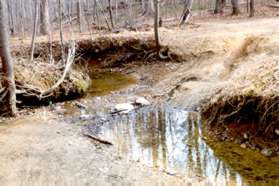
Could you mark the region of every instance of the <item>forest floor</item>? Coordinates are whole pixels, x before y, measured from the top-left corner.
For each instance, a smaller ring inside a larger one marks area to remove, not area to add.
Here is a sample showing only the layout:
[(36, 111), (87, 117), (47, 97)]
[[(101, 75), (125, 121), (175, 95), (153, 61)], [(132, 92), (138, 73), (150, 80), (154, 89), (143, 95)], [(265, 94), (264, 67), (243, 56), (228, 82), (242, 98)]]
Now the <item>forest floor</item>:
[[(198, 21), (188, 26), (160, 29), (161, 41), (164, 46), (168, 46), (169, 50), (180, 57), (179, 62), (164, 62), (152, 63), (137, 61), (114, 67), (104, 67), (101, 71), (115, 71), (134, 76), (138, 79), (137, 83), (121, 90), (112, 92), (105, 96), (81, 99), (80, 102), (95, 111), (110, 109), (117, 103), (127, 102), (137, 96), (143, 96), (153, 103), (162, 102), (167, 102), (173, 105), (194, 110), (205, 105), (205, 113), (213, 111), (212, 105), (219, 103), (220, 98), (232, 97), (236, 95), (256, 95), (271, 97), (278, 95), (279, 69), (279, 18), (267, 18), (253, 19), (241, 20), (224, 20)], [(58, 103), (57, 105), (36, 109), (28, 116), (22, 116), (15, 120), (3, 121), (0, 126), (0, 159), (1, 163), (0, 180), (2, 184), (9, 183), (15, 184), (22, 183), (30, 183), (59, 182), (63, 180), (67, 183), (71, 182), (86, 183), (96, 182), (96, 177), (103, 181), (114, 182), (121, 181), (125, 183), (134, 182), (170, 182), (177, 181), (177, 178), (163, 171), (156, 171), (152, 168), (144, 166), (137, 162), (122, 160), (119, 156), (112, 153), (111, 149), (101, 145), (92, 145), (92, 141), (81, 135), (82, 126), (78, 124), (67, 124), (67, 103)], [(144, 41), (153, 37), (152, 31), (140, 32), (129, 32), (125, 31), (118, 34), (110, 34), (101, 37), (119, 40), (133, 38), (137, 38)], [(260, 148), (272, 148), (274, 152), (278, 151), (278, 134), (274, 134), (276, 139), (271, 147), (264, 145)], [(275, 130), (279, 129), (277, 114), (273, 120), (274, 124), (271, 128)], [(79, 118), (80, 112), (74, 112)], [(84, 35), (84, 39), (88, 39), (88, 35)], [(249, 141), (244, 144), (249, 147)], [(260, 85), (253, 83), (260, 81)], [(230, 135), (225, 137), (230, 139)], [(251, 141), (251, 146), (255, 145)]]

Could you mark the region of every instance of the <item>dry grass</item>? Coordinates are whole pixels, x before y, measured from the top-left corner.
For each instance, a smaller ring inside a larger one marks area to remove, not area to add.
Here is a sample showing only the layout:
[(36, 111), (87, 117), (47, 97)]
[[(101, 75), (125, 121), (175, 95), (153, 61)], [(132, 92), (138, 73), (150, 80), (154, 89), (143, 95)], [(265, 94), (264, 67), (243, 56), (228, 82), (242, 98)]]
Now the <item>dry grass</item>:
[(229, 124), (257, 124), (257, 129), (253, 135), (275, 140), (278, 136), (274, 131), (279, 128), (279, 56), (279, 52), (275, 50), (279, 43), (278, 39), (274, 39), (273, 37), (265, 37), (261, 36), (260, 38), (256, 37), (250, 38), (245, 42), (230, 61), (231, 69), (231, 73), (227, 81), (221, 91), (210, 100), (207, 104), (203, 106), (203, 117), (211, 127), (220, 128), (224, 127), (224, 131)]

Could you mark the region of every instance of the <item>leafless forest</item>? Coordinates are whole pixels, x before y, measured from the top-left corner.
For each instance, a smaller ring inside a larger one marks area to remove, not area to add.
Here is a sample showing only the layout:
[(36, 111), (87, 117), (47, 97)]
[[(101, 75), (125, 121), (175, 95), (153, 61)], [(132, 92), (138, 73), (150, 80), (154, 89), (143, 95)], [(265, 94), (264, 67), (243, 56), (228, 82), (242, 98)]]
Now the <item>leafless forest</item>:
[[(130, 28), (135, 29), (140, 26), (142, 18), (145, 17), (149, 18), (153, 16), (154, 8), (153, 1), (149, 0), (121, 0), (105, 0), (101, 1), (95, 0), (71, 0), (63, 1), (53, 0), (45, 1), (23, 0), (9, 0), (5, 9), (8, 16), (8, 21), (10, 33), (13, 36), (23, 36), (30, 35), (33, 31), (34, 22), (37, 22), (37, 30), (38, 34), (46, 34), (51, 31), (55, 32), (59, 29), (60, 19), (62, 23), (62, 27), (76, 26), (75, 31), (87, 32), (96, 29), (107, 29), (112, 30), (118, 28)], [(192, 11), (211, 11), (215, 10), (218, 14), (218, 9), (223, 7), (232, 7), (231, 1), (227, 1), (225, 5), (218, 6), (219, 1), (211, 0), (197, 0), (193, 1), (177, 0), (161, 0), (159, 4), (160, 14), (162, 21), (167, 21), (168, 23), (177, 24), (181, 18), (185, 6), (189, 6)], [(238, 0), (237, 5), (242, 12), (246, 12), (249, 7), (246, 0)], [(255, 4), (272, 2), (272, 0), (255, 0)]]
[(129, 184), (155, 183), (175, 183), (205, 185), (279, 185), (279, 15), (279, 0), (0, 0), (0, 185), (103, 185), (109, 183)]

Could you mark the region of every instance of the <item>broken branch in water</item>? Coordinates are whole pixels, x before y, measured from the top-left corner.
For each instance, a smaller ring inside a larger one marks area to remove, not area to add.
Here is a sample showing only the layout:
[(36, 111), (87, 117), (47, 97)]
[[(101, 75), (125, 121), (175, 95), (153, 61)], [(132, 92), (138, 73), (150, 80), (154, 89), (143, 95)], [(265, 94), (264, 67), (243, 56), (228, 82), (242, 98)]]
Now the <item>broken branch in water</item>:
[(83, 134), (84, 136), (89, 138), (100, 143), (107, 145), (113, 145), (111, 142), (104, 140), (92, 135), (93, 134)]

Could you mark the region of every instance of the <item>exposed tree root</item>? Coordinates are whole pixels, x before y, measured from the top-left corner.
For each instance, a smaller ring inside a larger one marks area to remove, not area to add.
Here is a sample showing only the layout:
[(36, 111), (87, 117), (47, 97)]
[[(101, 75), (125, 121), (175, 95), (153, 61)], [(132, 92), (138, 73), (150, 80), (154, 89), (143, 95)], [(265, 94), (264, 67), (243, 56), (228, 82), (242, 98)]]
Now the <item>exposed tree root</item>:
[(265, 141), (260, 148), (264, 148), (266, 143), (270, 147), (274, 148), (274, 151), (278, 151), (279, 145), (279, 137), (276, 131), (279, 127), (279, 96), (277, 95), (267, 97), (259, 96), (242, 96), (222, 97), (218, 100), (203, 107), (202, 112), (203, 118), (207, 125), (210, 129), (216, 132), (217, 136), (221, 137), (221, 139), (225, 132), (228, 135), (224, 138), (235, 140), (239, 138), (242, 139), (244, 134), (249, 134), (250, 139), (249, 139), (251, 143), (255, 143), (255, 145), (259, 145), (256, 140)]
[[(81, 64), (81, 66), (88, 66), (93, 60), (98, 66), (98, 68), (108, 68), (119, 67), (137, 61), (141, 64), (163, 62), (167, 61), (178, 62), (182, 59), (179, 56), (171, 52), (168, 47), (161, 47), (159, 53), (156, 48), (155, 43), (152, 39), (147, 38), (141, 39), (129, 37), (121, 38), (113, 38), (106, 37), (93, 40), (85, 40), (77, 41), (74, 49), (68, 46), (63, 47), (65, 48), (64, 54), (68, 49), (68, 59), (66, 63), (61, 60), (60, 42), (52, 42), (53, 60), (57, 62), (49, 62), (49, 56), (47, 52), (49, 49), (49, 43), (38, 43), (34, 51), (34, 61), (30, 63), (28, 53), (30, 51), (29, 46), (22, 46), (19, 48), (13, 48), (13, 55), (17, 58), (15, 66), (16, 76), (17, 97), (19, 106), (29, 105), (34, 106), (44, 104), (49, 104), (49, 102), (61, 101), (78, 97), (84, 94), (87, 88), (86, 82), (90, 82), (88, 74), (88, 69), (82, 68), (76, 68), (77, 65), (72, 69), (71, 67), (73, 63), (77, 64)], [(0, 99), (5, 99), (5, 90), (2, 90), (0, 84)]]
[(49, 104), (49, 102), (61, 101), (69, 99), (73, 99), (79, 97), (83, 95), (87, 89), (90, 81), (88, 75), (83, 71), (71, 68), (75, 58), (75, 46), (73, 43), (72, 46), (68, 48), (68, 54), (67, 61), (64, 62), (60, 60), (54, 63), (45, 62), (43, 58), (35, 58), (33, 62), (31, 62), (27, 59), (22, 58), (18, 59), (15, 67), (16, 77), (17, 97), (19, 106), (29, 105), (30, 106), (35, 106), (43, 104)]
[(86, 60), (87, 61), (89, 60), (94, 61), (100, 65), (100, 67), (115, 67), (122, 66), (130, 62), (137, 61), (142, 61), (143, 63), (147, 63), (165, 61), (170, 61), (177, 62), (181, 61), (181, 58), (170, 51), (168, 47), (162, 47), (158, 54), (155, 44), (153, 40), (146, 39), (142, 40), (134, 38), (125, 38), (117, 39), (105, 38), (101, 38), (96, 41), (87, 40), (78, 42), (78, 49), (77, 53), (80, 54), (82, 61)]

